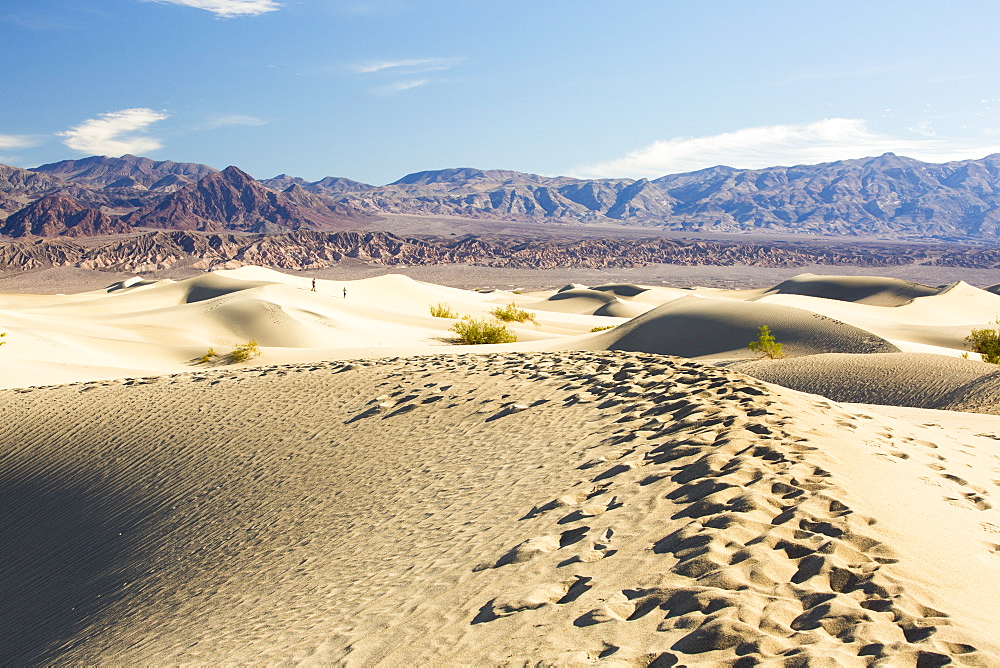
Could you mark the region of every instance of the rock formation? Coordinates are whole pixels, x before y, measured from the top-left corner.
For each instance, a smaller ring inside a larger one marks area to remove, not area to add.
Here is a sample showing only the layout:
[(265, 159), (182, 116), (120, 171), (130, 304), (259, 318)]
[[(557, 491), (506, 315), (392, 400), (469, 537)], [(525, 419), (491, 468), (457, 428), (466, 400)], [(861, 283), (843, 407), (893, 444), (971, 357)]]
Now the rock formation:
[[(813, 242), (784, 246), (733, 241), (673, 240), (658, 237), (642, 239), (562, 239), (504, 236), (426, 237), (402, 237), (386, 232), (327, 232), (303, 230), (280, 234), (203, 233), (189, 230), (165, 230), (133, 234), (86, 246), (61, 238), (24, 240), (0, 244), (0, 272), (64, 266), (137, 273), (187, 266), (204, 269), (235, 263), (296, 270), (330, 267), (348, 258), (391, 266), (410, 265), (463, 264), (508, 268), (628, 268), (663, 263), (688, 266), (740, 264), (763, 267), (796, 267), (818, 264), (882, 267), (926, 262), (960, 267), (965, 256), (951, 244), (907, 246)], [(992, 267), (1000, 267), (1000, 257), (993, 256)]]
[(287, 196), (267, 189), (233, 165), (220, 172), (211, 174), (170, 194), (158, 201), (144, 206), (126, 216), (127, 222), (136, 227), (193, 230), (215, 232), (229, 230), (256, 232), (277, 232), (301, 229), (327, 229), (344, 226), (348, 219), (346, 215), (339, 216), (329, 209), (324, 213), (303, 208)]
[[(102, 156), (94, 156), (77, 160), (69, 160), (43, 165), (35, 168), (31, 171), (57, 177), (66, 181), (94, 188), (140, 186), (145, 189), (156, 190), (165, 185), (169, 186), (180, 179), (187, 183), (192, 183), (218, 171), (213, 168), (195, 163), (176, 163), (172, 161), (154, 161), (150, 159), (127, 154), (117, 158)], [(172, 181), (166, 177), (176, 177)]]
[(119, 218), (108, 214), (98, 209), (87, 207), (70, 198), (50, 195), (37, 200), (9, 216), (0, 227), (0, 234), (14, 237), (35, 236), (49, 237), (54, 236), (76, 237), (121, 234), (133, 231), (131, 227)]

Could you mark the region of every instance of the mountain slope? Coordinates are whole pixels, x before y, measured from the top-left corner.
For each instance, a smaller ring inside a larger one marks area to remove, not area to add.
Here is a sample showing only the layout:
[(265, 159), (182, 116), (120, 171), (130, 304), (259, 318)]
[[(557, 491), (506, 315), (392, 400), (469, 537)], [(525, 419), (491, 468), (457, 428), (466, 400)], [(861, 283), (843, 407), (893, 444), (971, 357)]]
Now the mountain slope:
[(350, 219), (345, 215), (339, 216), (328, 210), (322, 213), (304, 208), (283, 194), (272, 192), (233, 165), (223, 171), (209, 175), (168, 195), (162, 200), (143, 206), (126, 217), (127, 222), (136, 227), (209, 231), (233, 230), (255, 232), (276, 232), (301, 229), (326, 229), (344, 226)]
[(98, 209), (87, 207), (72, 198), (49, 195), (33, 202), (8, 217), (0, 228), (0, 234), (16, 237), (33, 236), (66, 236), (71, 237), (92, 236), (127, 233), (133, 230), (119, 218), (108, 214)]
[(192, 183), (218, 171), (208, 166), (195, 163), (178, 163), (171, 161), (154, 161), (148, 158), (127, 154), (120, 157), (94, 156), (77, 160), (68, 160), (42, 165), (31, 170), (35, 172), (57, 177), (78, 184), (96, 188), (111, 187), (133, 187), (138, 186), (148, 189), (155, 189), (158, 183), (171, 176), (176, 178), (165, 182), (169, 184), (181, 179), (186, 183)]
[(931, 164), (889, 153), (879, 157), (820, 164), (748, 170), (722, 166), (649, 180), (609, 179), (587, 180), (465, 168), (413, 173), (385, 187), (342, 196), (339, 201), (369, 213), (416, 213), (543, 222), (548, 221), (633, 224), (669, 229), (732, 232), (762, 231), (779, 233), (838, 234), (858, 236), (1000, 238), (1000, 153), (983, 159)]

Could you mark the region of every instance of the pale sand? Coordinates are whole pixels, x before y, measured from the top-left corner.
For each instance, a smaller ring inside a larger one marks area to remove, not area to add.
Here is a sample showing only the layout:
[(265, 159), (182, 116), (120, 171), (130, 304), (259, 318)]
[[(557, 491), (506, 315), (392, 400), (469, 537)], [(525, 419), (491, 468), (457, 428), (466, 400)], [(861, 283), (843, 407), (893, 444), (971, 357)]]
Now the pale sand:
[[(799, 277), (770, 290), (677, 289), (610, 284), (522, 295), (457, 290), (392, 275), (346, 282), (317, 281), (249, 267), (174, 282), (129, 280), (100, 291), (71, 295), (0, 294), (3, 374), (0, 395), (0, 537), (0, 664), (379, 664), (754, 665), (1000, 665), (1000, 513), (992, 508), (1000, 478), (1000, 416), (849, 404), (759, 382), (720, 363), (803, 389), (853, 401), (988, 410), (999, 402), (995, 366), (959, 359), (968, 329), (990, 324), (1000, 296), (963, 284), (927, 291), (894, 281)], [(440, 302), (477, 317), (514, 300), (533, 309), (539, 324), (514, 324), (519, 343), (482, 347), (449, 345), (451, 320), (430, 317), (427, 306)], [(194, 362), (211, 345), (227, 352), (250, 337), (262, 343), (263, 357), (235, 366)], [(747, 362), (745, 345), (767, 323), (793, 358)], [(595, 312), (640, 313), (632, 321)]]
[[(446, 302), (459, 314), (485, 318), (491, 309), (515, 302), (537, 314), (537, 323), (510, 324), (520, 341), (495, 349), (502, 351), (618, 349), (716, 359), (751, 357), (745, 345), (756, 337), (758, 326), (767, 324), (792, 356), (832, 353), (920, 352), (958, 357), (966, 351), (964, 339), (972, 328), (988, 326), (1000, 316), (1000, 296), (962, 283), (942, 289), (917, 286), (893, 279), (803, 276), (782, 283), (774, 289), (743, 290), (655, 288), (618, 284), (522, 294), (500, 291), (483, 293), (418, 282), (397, 274), (352, 281), (317, 280), (317, 292), (311, 292), (311, 279), (256, 267), (245, 267), (174, 282), (131, 279), (100, 290), (66, 295), (0, 294), (0, 327), (9, 332), (2, 350), (5, 366), (0, 386), (13, 387), (188, 371), (210, 346), (223, 354), (252, 338), (262, 346), (267, 362), (288, 362), (420, 354), (443, 346), (460, 353), (452, 344), (451, 320), (429, 316), (430, 305)], [(594, 334), (590, 329), (611, 325), (616, 329)]]
[(975, 416), (990, 436), (957, 434), (845, 408), (697, 362), (639, 354), (601, 352), (424, 357), (386, 361), (278, 366), (1, 392), (4, 526), (0, 635), (5, 636), (3, 663), (159, 664), (284, 663), (368, 665), (491, 664), (731, 665), (767, 661), (772, 665), (941, 665), (948, 657), (971, 666), (1000, 663), (1000, 513), (990, 507), (997, 485), (1000, 417)]
[(838, 401), (1000, 414), (1000, 366), (927, 353), (897, 353), (870, 355), (830, 353), (789, 359), (746, 361), (730, 365), (732, 369), (751, 375), (762, 380), (805, 392), (822, 395)]

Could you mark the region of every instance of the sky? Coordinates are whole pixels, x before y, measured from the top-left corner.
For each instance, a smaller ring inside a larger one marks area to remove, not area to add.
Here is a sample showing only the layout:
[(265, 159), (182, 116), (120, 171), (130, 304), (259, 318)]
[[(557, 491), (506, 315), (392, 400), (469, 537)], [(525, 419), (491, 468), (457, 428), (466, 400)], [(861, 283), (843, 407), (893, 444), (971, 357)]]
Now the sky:
[(649, 178), (722, 164), (742, 168), (814, 163), (894, 153), (934, 163), (1000, 153), (1000, 4), (992, 0), (909, 1), (728, 0), (2, 0), (0, 12), (0, 163), (24, 167), (94, 155), (136, 154), (156, 159), (239, 167), (259, 179), (285, 173), (312, 181), (331, 175), (381, 185), (416, 171), (458, 167), (501, 169), (584, 178)]

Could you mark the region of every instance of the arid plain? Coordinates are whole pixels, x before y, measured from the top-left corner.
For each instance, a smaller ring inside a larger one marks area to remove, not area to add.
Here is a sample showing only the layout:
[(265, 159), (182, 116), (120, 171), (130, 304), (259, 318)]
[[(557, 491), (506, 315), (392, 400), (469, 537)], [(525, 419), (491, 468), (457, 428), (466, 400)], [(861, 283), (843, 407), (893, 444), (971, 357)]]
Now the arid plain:
[[(959, 282), (935, 288), (894, 278), (802, 275), (759, 289), (643, 287), (621, 282), (526, 293), (462, 290), (391, 274), (355, 280), (312, 279), (249, 266), (175, 281), (127, 279), (101, 289), (65, 294), (0, 293), (1, 358), (0, 497), (3, 501), (0, 632), (4, 664), (266, 664), (855, 665), (999, 665), (1000, 656), (1000, 514), (994, 507), (1000, 484), (1000, 369), (962, 356), (970, 330), (989, 326), (1000, 316), (1000, 294)], [(535, 322), (512, 323), (518, 342), (486, 346), (455, 345), (451, 319), (430, 316), (432, 304), (478, 318), (513, 302), (535, 315)], [(757, 359), (746, 347), (767, 324), (784, 346), (784, 359)], [(253, 339), (261, 356), (233, 364), (227, 354)]]

